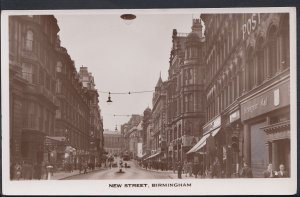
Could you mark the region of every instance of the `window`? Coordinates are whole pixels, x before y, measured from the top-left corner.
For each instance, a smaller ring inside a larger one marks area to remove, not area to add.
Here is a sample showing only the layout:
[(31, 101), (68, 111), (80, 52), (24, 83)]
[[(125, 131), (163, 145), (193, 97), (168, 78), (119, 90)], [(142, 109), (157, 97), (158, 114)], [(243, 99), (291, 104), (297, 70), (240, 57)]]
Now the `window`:
[(264, 66), (265, 68), (264, 58), (265, 60), (264, 55), (264, 50), (262, 46), (263, 42), (263, 38), (262, 37), (257, 40), (257, 49), (256, 53), (257, 65), (257, 84), (261, 84), (262, 83), (264, 79), (265, 71)]
[(282, 21), (280, 36), (281, 46), (281, 63), (281, 68), (284, 69), (288, 67), (289, 67), (290, 61), (290, 53), (289, 36), (289, 16), (287, 13), (286, 15)]
[(61, 88), (62, 84), (60, 79), (57, 79), (56, 84), (56, 93), (61, 93)]
[(252, 48), (248, 49), (247, 59), (248, 61), (248, 87), (250, 91), (254, 86), (255, 82), (255, 74), (254, 70), (255, 72), (253, 53), (253, 48)]
[(25, 47), (26, 50), (31, 51), (33, 50), (33, 32), (30, 30), (28, 30), (26, 34)]
[(268, 44), (267, 48), (268, 52), (268, 62), (269, 76), (271, 77), (275, 75), (277, 71), (277, 41), (276, 37), (277, 33), (277, 29), (274, 25), (269, 29), (268, 40)]
[(22, 63), (22, 74), (23, 80), (24, 78), (27, 82), (32, 83), (36, 83), (36, 78), (35, 80), (36, 74), (35, 75), (36, 71), (35, 68), (32, 64), (26, 63)]
[(62, 72), (62, 63), (59, 61), (58, 60), (56, 67), (56, 72)]

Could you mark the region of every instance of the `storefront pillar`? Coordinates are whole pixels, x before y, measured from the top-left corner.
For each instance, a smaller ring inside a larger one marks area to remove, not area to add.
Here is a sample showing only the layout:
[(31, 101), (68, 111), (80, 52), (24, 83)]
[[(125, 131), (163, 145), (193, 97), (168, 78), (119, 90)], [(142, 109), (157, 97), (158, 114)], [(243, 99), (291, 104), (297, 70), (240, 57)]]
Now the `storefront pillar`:
[(244, 124), (244, 161), (249, 165), (247, 166), (251, 166), (251, 139), (250, 126), (248, 124)]
[(278, 145), (274, 140), (272, 143), (272, 161), (273, 169), (278, 170), (280, 170), (276, 168), (278, 168), (278, 159), (277, 155), (278, 149)]
[(266, 157), (266, 163), (269, 164), (270, 162), (270, 158), (271, 160), (270, 155), (270, 147), (269, 142), (266, 142), (266, 154), (265, 159)]

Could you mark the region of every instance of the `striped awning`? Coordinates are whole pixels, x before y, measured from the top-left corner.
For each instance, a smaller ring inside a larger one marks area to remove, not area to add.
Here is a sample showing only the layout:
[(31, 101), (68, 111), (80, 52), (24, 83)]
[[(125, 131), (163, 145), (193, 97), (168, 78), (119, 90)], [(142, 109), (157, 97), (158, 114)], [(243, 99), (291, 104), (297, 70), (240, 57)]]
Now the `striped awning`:
[(145, 159), (143, 160), (147, 160), (155, 157), (159, 155), (160, 153), (161, 155), (161, 152), (157, 152), (159, 153), (156, 153), (152, 155), (151, 155)]
[(210, 133), (213, 137), (214, 136), (218, 133), (221, 128), (218, 128), (205, 135), (201, 138), (197, 144), (190, 149), (187, 153), (188, 154), (195, 152), (196, 152), (206, 145), (206, 140), (210, 135)]

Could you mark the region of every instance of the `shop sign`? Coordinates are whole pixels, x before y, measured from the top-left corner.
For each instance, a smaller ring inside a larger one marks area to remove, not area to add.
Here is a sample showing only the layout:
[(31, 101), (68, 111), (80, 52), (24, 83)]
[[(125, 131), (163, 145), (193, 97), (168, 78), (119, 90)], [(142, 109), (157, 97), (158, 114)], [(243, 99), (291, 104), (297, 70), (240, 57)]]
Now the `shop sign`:
[(250, 18), (249, 17), (245, 24), (243, 24), (242, 29), (243, 41), (245, 38), (245, 37), (250, 35), (252, 31), (256, 30), (256, 29), (258, 25), (259, 23), (260, 25), (260, 14), (253, 13)]
[(261, 95), (260, 95), (241, 105), (241, 119), (242, 121), (247, 120), (271, 111), (283, 107), (288, 106), (290, 103), (289, 88), (289, 81), (275, 87)]
[(240, 117), (240, 111), (238, 110), (236, 111), (231, 114), (230, 113), (229, 119), (230, 123), (231, 123), (239, 119)]
[(221, 116), (219, 116), (212, 121), (203, 127), (203, 135), (204, 135), (209, 132), (221, 126)]
[(223, 160), (226, 160), (227, 158), (227, 151), (225, 146), (223, 146)]

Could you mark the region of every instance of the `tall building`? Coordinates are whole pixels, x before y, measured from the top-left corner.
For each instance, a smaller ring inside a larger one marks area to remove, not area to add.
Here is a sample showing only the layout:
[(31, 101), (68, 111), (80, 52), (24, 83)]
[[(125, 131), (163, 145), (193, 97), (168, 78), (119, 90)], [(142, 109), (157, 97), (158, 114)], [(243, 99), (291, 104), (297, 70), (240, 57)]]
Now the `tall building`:
[(173, 44), (170, 56), (170, 60), (169, 75), (167, 85), (167, 115), (168, 135), (167, 134), (168, 149), (167, 160), (172, 162), (174, 168), (177, 161), (182, 162), (186, 160), (193, 160), (193, 157), (187, 157), (187, 152), (197, 141), (202, 134), (202, 127), (205, 121), (205, 106), (204, 108), (205, 98), (204, 79), (205, 75), (204, 54), (204, 46), (205, 38), (203, 37), (202, 24), (200, 19), (193, 19), (192, 32), (187, 34), (178, 33), (176, 29), (173, 30), (172, 41)]
[(59, 30), (56, 19), (52, 16), (44, 15), (38, 16), (29, 15), (25, 16), (9, 16), (9, 55), (10, 115), (10, 161), (12, 166), (15, 163), (24, 161), (33, 165), (41, 165), (44, 160), (48, 158), (47, 152), (44, 149), (45, 136), (54, 136), (55, 126), (55, 112), (58, 106), (55, 97), (56, 53), (55, 49), (57, 34)]
[[(74, 62), (69, 55), (65, 47), (60, 46), (60, 41), (58, 38), (57, 43), (57, 53), (56, 76), (56, 95), (59, 102), (59, 107), (56, 113), (56, 123), (55, 136), (58, 137), (65, 138), (66, 145), (69, 146), (70, 151), (68, 155), (68, 162), (72, 162), (77, 163), (82, 161), (88, 158), (90, 132), (89, 134), (89, 119), (90, 115), (89, 106), (89, 101), (90, 99), (86, 89), (85, 90), (80, 80), (80, 78), (75, 66)], [(64, 150), (57, 156), (60, 158), (56, 158), (62, 162), (65, 158), (65, 152)]]
[[(18, 163), (25, 163), (33, 169), (33, 177), (40, 178), (41, 167), (49, 164), (53, 165), (55, 169), (59, 169), (65, 162), (70, 162), (76, 164), (81, 160), (93, 159), (94, 154), (94, 160), (102, 155), (103, 137), (102, 138), (103, 125), (98, 104), (98, 95), (93, 82), (91, 87), (85, 87), (82, 82), (73, 62), (66, 49), (61, 46), (58, 34), (59, 30), (55, 17), (51, 15), (28, 15), (26, 16), (10, 16), (9, 21), (9, 69), (10, 79), (9, 83), (10, 99), (10, 151), (11, 165)], [(14, 178), (13, 170), (10, 177)]]
[[(227, 177), (237, 174), (244, 161), (252, 168), (254, 177), (262, 177), (262, 171), (266, 168), (268, 163), (272, 163), (276, 171), (280, 163), (284, 164), (289, 171), (290, 167), (290, 98), (289, 91), (290, 87), (289, 38), (289, 14), (281, 13), (250, 13), (248, 14), (205, 14), (201, 16), (205, 24), (206, 50), (205, 60), (206, 68), (206, 82), (207, 112), (206, 123), (203, 128), (204, 135), (195, 151), (207, 150), (207, 167), (216, 156), (220, 160)], [(209, 143), (204, 143), (211, 133), (212, 137)]]
[(103, 152), (104, 141), (103, 140), (103, 120), (101, 116), (101, 111), (99, 105), (99, 95), (97, 90), (95, 87), (94, 76), (93, 78), (92, 73), (88, 72), (88, 68), (82, 66), (79, 71), (80, 81), (82, 82), (84, 89), (86, 87), (89, 98), (90, 126), (89, 132), (90, 137), (89, 142), (90, 160), (93, 162), (100, 162)]

